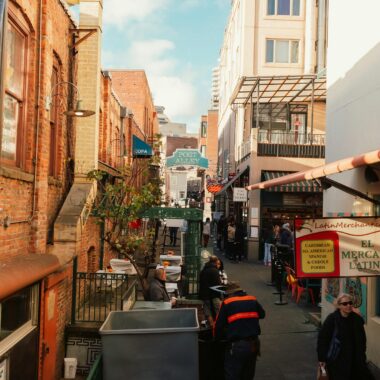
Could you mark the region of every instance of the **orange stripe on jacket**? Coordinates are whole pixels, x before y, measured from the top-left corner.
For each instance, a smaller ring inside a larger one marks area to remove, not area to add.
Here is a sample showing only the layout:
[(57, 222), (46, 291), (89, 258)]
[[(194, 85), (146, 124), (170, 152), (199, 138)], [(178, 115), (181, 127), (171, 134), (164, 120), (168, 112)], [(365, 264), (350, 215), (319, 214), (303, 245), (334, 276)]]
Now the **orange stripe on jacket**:
[(256, 301), (256, 297), (251, 296), (247, 295), (248, 296), (239, 296), (227, 298), (228, 299), (224, 300), (224, 304), (229, 304), (233, 302), (240, 301)]
[(259, 318), (259, 316), (257, 312), (245, 312), (241, 313), (237, 313), (232, 315), (228, 317), (228, 323), (231, 323), (237, 320), (242, 319), (255, 318)]

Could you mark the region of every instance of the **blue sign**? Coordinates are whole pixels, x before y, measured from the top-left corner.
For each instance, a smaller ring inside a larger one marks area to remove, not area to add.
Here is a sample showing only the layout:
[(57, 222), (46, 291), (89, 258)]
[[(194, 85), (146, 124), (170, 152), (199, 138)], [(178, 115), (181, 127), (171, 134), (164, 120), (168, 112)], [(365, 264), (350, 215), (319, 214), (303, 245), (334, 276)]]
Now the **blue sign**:
[(138, 157), (145, 158), (150, 157), (154, 154), (153, 153), (152, 147), (142, 140), (137, 137), (138, 136), (133, 135), (133, 143), (132, 141), (133, 149), (133, 157)]
[(198, 150), (194, 149), (177, 149), (174, 154), (166, 159), (166, 167), (181, 166), (197, 166), (203, 168), (208, 168), (208, 159), (202, 156)]

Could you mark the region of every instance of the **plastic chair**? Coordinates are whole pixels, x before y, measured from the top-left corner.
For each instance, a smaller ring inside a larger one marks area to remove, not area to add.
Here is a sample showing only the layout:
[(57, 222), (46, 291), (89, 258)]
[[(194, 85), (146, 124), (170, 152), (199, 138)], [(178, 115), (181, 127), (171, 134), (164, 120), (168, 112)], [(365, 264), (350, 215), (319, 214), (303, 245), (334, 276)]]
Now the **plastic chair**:
[(292, 297), (296, 298), (297, 294), (297, 290), (298, 282), (294, 271), (291, 267), (287, 266), (285, 266), (286, 279), (287, 283), (288, 291), (291, 291), (292, 293)]
[(307, 290), (308, 293), (310, 297), (312, 304), (315, 305), (315, 301), (313, 291), (312, 289), (308, 287), (307, 281), (305, 282), (305, 286), (299, 279), (297, 282), (297, 294), (296, 303), (298, 304), (303, 293)]

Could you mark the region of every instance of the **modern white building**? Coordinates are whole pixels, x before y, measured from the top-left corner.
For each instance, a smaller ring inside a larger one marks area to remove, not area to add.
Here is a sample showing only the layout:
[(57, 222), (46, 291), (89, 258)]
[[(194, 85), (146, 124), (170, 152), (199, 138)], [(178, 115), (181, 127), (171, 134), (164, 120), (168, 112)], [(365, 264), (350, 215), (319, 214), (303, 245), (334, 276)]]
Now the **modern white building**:
[(249, 254), (253, 258), (260, 257), (259, 239), (262, 228), (274, 224), (281, 224), (295, 216), (308, 215), (322, 215), (322, 189), (315, 182), (306, 182), (297, 186), (250, 191), (247, 202), (234, 202), (232, 188), (248, 186), (267, 178), (276, 177), (323, 164), (325, 152), (325, 103), (326, 91), (324, 74), (317, 72), (319, 66), (323, 67), (323, 55), (318, 47), (325, 44), (326, 29), (323, 25), (326, 15), (321, 11), (323, 0), (318, 2), (302, 0), (233, 0), (220, 57), (220, 81), (218, 138), (219, 142), (218, 169), (223, 178), (230, 182), (216, 196), (218, 209), (247, 224), (247, 231), (251, 232)]

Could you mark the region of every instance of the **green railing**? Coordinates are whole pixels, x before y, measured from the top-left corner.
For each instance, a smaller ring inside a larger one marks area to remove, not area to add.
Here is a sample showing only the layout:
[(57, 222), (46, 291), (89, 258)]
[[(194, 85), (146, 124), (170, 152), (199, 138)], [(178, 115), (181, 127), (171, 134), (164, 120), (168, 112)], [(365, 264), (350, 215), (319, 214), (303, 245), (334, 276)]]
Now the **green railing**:
[(72, 317), (72, 323), (83, 322), (103, 322), (106, 318), (110, 311), (114, 311), (123, 310), (123, 302), (131, 297), (131, 293), (135, 292), (136, 281), (129, 281), (128, 275), (124, 274), (106, 273), (97, 273), (75, 272), (74, 270), (73, 279)]
[(102, 380), (103, 378), (102, 374), (103, 366), (102, 359), (102, 355), (100, 354), (95, 361), (92, 366), (88, 376), (87, 376), (86, 380)]

